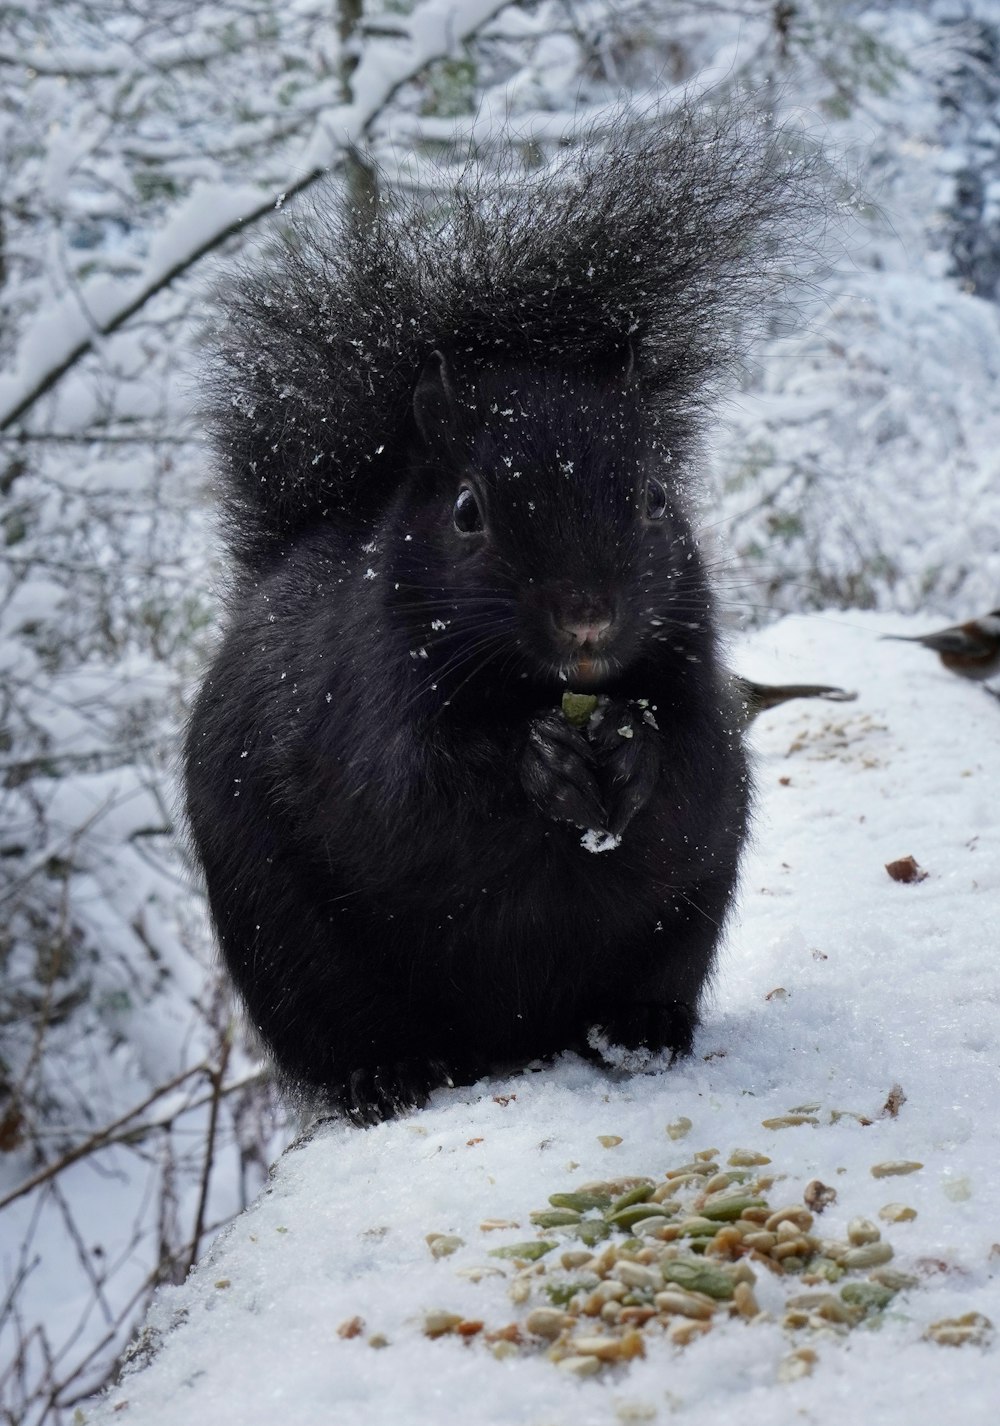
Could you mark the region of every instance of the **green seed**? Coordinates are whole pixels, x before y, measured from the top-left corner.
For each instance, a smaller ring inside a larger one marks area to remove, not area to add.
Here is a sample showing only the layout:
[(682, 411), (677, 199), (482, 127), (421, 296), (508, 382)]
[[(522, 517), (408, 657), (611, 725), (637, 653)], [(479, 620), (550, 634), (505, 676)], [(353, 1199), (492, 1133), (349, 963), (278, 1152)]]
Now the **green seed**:
[(580, 1212), (576, 1210), (563, 1208), (554, 1208), (530, 1213), (530, 1221), (537, 1226), (544, 1228), (552, 1228), (571, 1225), (579, 1222), (581, 1218)]
[(732, 1277), (721, 1269), (696, 1260), (678, 1258), (664, 1261), (660, 1266), (665, 1281), (674, 1283), (689, 1290), (701, 1292), (717, 1300), (729, 1299), (733, 1297), (734, 1285)]
[(699, 1210), (701, 1217), (711, 1221), (731, 1222), (741, 1217), (747, 1208), (767, 1208), (767, 1201), (761, 1198), (727, 1193), (706, 1201)]
[(633, 1205), (644, 1203), (650, 1199), (654, 1191), (654, 1184), (650, 1182), (645, 1182), (637, 1185), (614, 1200), (607, 1209), (607, 1216), (610, 1218)]
[(637, 1223), (655, 1219), (662, 1221), (673, 1217), (672, 1211), (662, 1208), (658, 1205), (646, 1203), (639, 1203), (623, 1209), (608, 1217), (607, 1221), (622, 1230), (632, 1230)]
[(692, 1216), (683, 1220), (679, 1226), (679, 1237), (714, 1237), (717, 1227), (717, 1223), (703, 1216)]
[(606, 1210), (612, 1202), (612, 1195), (608, 1193), (602, 1193), (594, 1191), (581, 1191), (575, 1192), (556, 1193), (549, 1196), (549, 1203), (554, 1208), (572, 1209), (581, 1213), (596, 1209)]
[(578, 1293), (588, 1292), (594, 1287), (596, 1279), (591, 1278), (582, 1280), (573, 1280), (565, 1282), (544, 1284), (544, 1290), (553, 1306), (566, 1307)]
[(555, 1241), (547, 1240), (534, 1240), (529, 1242), (507, 1245), (491, 1250), (488, 1255), (506, 1259), (523, 1259), (529, 1261), (536, 1261), (558, 1246)]
[(612, 1231), (612, 1226), (606, 1221), (602, 1219), (584, 1219), (579, 1222), (567, 1227), (568, 1232), (579, 1239), (588, 1247), (593, 1247), (610, 1236)]
[(862, 1308), (868, 1314), (883, 1309), (896, 1296), (892, 1288), (873, 1282), (855, 1282), (846, 1283), (840, 1290), (840, 1296), (848, 1304)]

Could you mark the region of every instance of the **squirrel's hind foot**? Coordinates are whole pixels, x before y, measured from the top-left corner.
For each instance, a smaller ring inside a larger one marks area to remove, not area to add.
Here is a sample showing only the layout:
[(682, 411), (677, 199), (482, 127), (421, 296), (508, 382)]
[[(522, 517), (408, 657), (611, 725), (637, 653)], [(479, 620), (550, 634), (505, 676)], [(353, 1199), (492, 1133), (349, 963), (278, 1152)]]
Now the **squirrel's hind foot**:
[(361, 1127), (371, 1126), (412, 1109), (423, 1107), (434, 1089), (452, 1086), (454, 1082), (443, 1062), (432, 1059), (410, 1058), (378, 1066), (358, 1069), (349, 1076), (346, 1084), (331, 1092), (331, 1098), (353, 1123)]
[(630, 1002), (621, 1006), (593, 1030), (592, 1034), (612, 1046), (631, 1051), (647, 1050), (653, 1055), (670, 1052), (671, 1063), (692, 1053), (694, 1032), (698, 1022), (696, 1008), (682, 1001), (667, 1002)]

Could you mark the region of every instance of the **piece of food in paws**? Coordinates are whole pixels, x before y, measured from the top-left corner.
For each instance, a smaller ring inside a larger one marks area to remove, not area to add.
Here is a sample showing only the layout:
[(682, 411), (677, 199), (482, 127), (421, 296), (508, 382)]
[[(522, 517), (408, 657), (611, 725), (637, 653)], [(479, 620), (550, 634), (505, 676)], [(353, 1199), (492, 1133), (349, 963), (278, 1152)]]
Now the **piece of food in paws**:
[(584, 729), (598, 706), (598, 695), (565, 691), (562, 697), (561, 706), (563, 714), (569, 724), (579, 729)]

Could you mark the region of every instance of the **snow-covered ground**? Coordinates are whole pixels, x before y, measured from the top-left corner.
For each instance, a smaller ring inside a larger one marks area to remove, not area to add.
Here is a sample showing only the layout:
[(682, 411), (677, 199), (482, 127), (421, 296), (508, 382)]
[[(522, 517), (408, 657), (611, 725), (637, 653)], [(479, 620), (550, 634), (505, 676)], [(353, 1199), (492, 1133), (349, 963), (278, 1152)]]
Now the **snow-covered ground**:
[[(934, 627), (890, 615), (834, 613), (789, 619), (746, 640), (734, 653), (741, 672), (758, 679), (833, 682), (858, 691), (854, 704), (797, 703), (762, 716), (754, 730), (760, 795), (754, 848), (693, 1059), (660, 1075), (610, 1075), (573, 1057), (516, 1077), (436, 1094), (428, 1109), (366, 1131), (330, 1123), (280, 1161), (269, 1190), (227, 1233), (184, 1286), (160, 1291), (130, 1375), (84, 1418), (90, 1425), (133, 1420), (152, 1426), (194, 1421), (340, 1426), (417, 1426), (448, 1421), (470, 1426), (586, 1426), (609, 1422), (877, 1422), (879, 1426), (994, 1426), (1000, 1399), (1000, 1345), (951, 1347), (924, 1338), (930, 1323), (978, 1311), (1000, 1328), (1000, 964), (1000, 704), (916, 646), (878, 641), (877, 634)], [(839, 1238), (856, 1215), (875, 1220), (896, 1251), (892, 1266), (918, 1279), (874, 1323), (842, 1338), (781, 1325), (783, 1299), (801, 1287), (758, 1272), (757, 1293), (771, 1320), (725, 1318), (684, 1348), (647, 1328), (645, 1356), (580, 1381), (551, 1363), (539, 1343), (497, 1358), (485, 1333), (523, 1319), (538, 1300), (511, 1302), (515, 1266), (489, 1250), (536, 1236), (528, 1213), (587, 1180), (662, 1174), (708, 1148), (759, 1150), (771, 1159), (771, 1204), (794, 1204), (817, 1177), (838, 1193), (814, 1231)], [(428, 1339), (422, 1325), (434, 1308), (486, 1323), (481, 1335)], [(812, 1373), (789, 1381), (780, 1363), (802, 1345), (817, 1353)], [(902, 885), (886, 874), (886, 862), (914, 856), (927, 879)], [(761, 1121), (812, 1104), (815, 1123), (767, 1130)], [(436, 1231), (464, 1240), (452, 1255), (434, 1259), (424, 1239)], [(907, 1177), (873, 1178), (872, 1166), (895, 1159), (923, 1165)], [(884, 1224), (878, 1210), (893, 1201), (917, 1210), (913, 1221)], [(683, 1115), (693, 1127), (675, 1142), (665, 1130)], [(351, 1338), (336, 1329), (355, 1316), (365, 1325)]]

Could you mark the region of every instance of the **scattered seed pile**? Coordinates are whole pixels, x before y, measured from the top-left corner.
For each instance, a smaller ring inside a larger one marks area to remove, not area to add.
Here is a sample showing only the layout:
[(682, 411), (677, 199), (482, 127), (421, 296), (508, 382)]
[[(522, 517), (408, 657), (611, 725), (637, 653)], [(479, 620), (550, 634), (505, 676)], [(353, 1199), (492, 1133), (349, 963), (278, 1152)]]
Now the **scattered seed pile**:
[[(571, 1191), (553, 1193), (546, 1208), (530, 1214), (539, 1236), (493, 1248), (488, 1256), (511, 1263), (514, 1271), (508, 1295), (522, 1314), (508, 1325), (490, 1331), (484, 1322), (441, 1310), (428, 1313), (422, 1327), (428, 1337), (482, 1337), (497, 1358), (542, 1351), (562, 1370), (584, 1378), (645, 1354), (647, 1341), (656, 1335), (681, 1348), (730, 1318), (747, 1322), (775, 1320), (810, 1344), (842, 1337), (861, 1325), (873, 1326), (898, 1293), (917, 1286), (919, 1279), (888, 1266), (894, 1253), (877, 1225), (863, 1217), (850, 1220), (844, 1240), (816, 1232), (816, 1216), (837, 1199), (837, 1191), (814, 1179), (801, 1202), (774, 1207), (767, 1197), (780, 1176), (767, 1171), (770, 1160), (760, 1152), (736, 1149), (722, 1168), (717, 1149), (705, 1149), (657, 1179), (637, 1176), (587, 1183)], [(925, 1336), (944, 1345), (982, 1344), (993, 1330), (987, 1318), (974, 1313), (930, 1325)], [(813, 1345), (802, 1345), (781, 1363), (779, 1374), (785, 1381), (810, 1373), (817, 1358)], [(762, 1309), (756, 1289), (761, 1272), (780, 1287), (780, 1311)], [(435, 1258), (448, 1257), (463, 1244), (456, 1235), (430, 1234), (427, 1241)], [(921, 1169), (920, 1163), (896, 1161), (872, 1166), (875, 1178), (904, 1175)], [(917, 1215), (903, 1203), (888, 1203), (878, 1215), (887, 1223), (905, 1222)], [(498, 1272), (494, 1267), (469, 1267), (460, 1274), (475, 1281)]]

